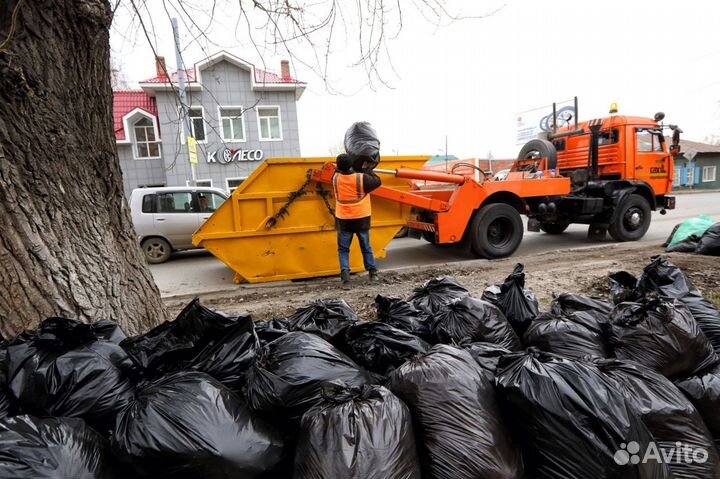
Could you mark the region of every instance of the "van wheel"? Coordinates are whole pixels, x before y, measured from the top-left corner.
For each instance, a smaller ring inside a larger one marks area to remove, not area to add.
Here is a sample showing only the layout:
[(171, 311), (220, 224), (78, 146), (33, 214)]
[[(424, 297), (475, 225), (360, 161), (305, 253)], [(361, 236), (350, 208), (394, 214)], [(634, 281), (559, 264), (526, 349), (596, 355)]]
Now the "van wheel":
[(141, 245), (144, 255), (148, 263), (157, 264), (167, 261), (171, 255), (172, 249), (169, 243), (165, 240), (161, 238), (150, 238), (143, 241)]
[(471, 221), (471, 246), (476, 255), (490, 259), (506, 257), (513, 254), (519, 246), (524, 233), (522, 220), (517, 210), (508, 204), (496, 203), (481, 207)]
[(609, 226), (608, 231), (615, 240), (623, 242), (628, 241), (635, 241), (643, 237), (649, 228), (651, 220), (651, 212), (649, 203), (642, 195), (632, 194), (623, 203), (619, 208), (616, 219)]
[(569, 223), (549, 223), (540, 223), (540, 229), (544, 232), (551, 235), (556, 235), (561, 234), (569, 227)]

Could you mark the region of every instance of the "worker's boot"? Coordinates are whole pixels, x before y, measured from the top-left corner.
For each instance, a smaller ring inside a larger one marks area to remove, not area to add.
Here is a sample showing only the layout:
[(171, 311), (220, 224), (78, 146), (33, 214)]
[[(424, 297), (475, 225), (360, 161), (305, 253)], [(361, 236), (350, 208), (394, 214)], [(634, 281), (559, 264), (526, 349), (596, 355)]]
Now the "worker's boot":
[(341, 286), (343, 290), (349, 290), (353, 287), (352, 286), (350, 278), (350, 275), (348, 271), (342, 271), (341, 274)]
[(381, 282), (377, 270), (369, 270), (369, 281), (372, 283), (377, 283)]

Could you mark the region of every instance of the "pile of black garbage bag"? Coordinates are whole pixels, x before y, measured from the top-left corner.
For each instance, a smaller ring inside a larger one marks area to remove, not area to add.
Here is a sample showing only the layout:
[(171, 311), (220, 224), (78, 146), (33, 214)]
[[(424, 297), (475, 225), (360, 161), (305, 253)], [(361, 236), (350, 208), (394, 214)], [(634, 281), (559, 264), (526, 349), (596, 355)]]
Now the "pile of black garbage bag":
[(611, 295), (607, 299), (570, 293), (556, 294), (546, 312), (525, 284), (525, 272), (519, 264), (504, 281), (488, 288), (478, 298), (451, 277), (434, 278), (416, 289), (408, 298), (376, 296), (377, 317), (363, 321), (343, 299), (317, 300), (286, 317), (254, 322), (249, 315), (227, 316), (193, 301), (175, 318), (137, 337), (128, 337), (110, 320), (88, 325), (66, 318), (48, 318), (36, 329), (0, 342), (0, 477), (72, 478), (352, 478), (356, 479), (597, 478), (720, 478), (720, 313), (690, 282), (680, 269), (658, 256), (636, 277), (624, 271), (609, 276)]

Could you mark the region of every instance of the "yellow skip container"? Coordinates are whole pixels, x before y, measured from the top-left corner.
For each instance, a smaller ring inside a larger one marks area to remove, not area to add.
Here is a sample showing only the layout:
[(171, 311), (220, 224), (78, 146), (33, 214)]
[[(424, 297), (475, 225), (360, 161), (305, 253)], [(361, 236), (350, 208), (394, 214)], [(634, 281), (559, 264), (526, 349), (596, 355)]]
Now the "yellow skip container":
[[(193, 235), (194, 245), (203, 247), (235, 271), (235, 283), (245, 281), (252, 283), (318, 277), (339, 274), (336, 233), (333, 218), (323, 198), (323, 193), (334, 209), (334, 200), (330, 187), (310, 181), (303, 194), (287, 207), (287, 214), (273, 222), (273, 218), (287, 204), (289, 195), (297, 191), (307, 182), (311, 171), (321, 169), (325, 163), (334, 162), (334, 158), (269, 159), (258, 167)], [(386, 257), (385, 248), (404, 225), (410, 212), (410, 206), (377, 197), (372, 196), (372, 219), (371, 242), (376, 258)], [(403, 168), (420, 169), (430, 157), (427, 156), (383, 157), (378, 168), (392, 170)], [(382, 175), (383, 185), (399, 191), (410, 191), (410, 180)], [(352, 271), (363, 271), (362, 257), (355, 237), (350, 258)]]

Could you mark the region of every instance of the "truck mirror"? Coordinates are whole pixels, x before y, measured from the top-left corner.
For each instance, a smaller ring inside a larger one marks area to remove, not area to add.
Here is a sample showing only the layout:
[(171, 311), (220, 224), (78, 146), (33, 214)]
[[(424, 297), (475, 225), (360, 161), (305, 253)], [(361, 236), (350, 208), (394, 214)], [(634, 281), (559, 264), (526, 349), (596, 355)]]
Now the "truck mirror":
[(654, 116), (654, 120), (658, 122), (662, 121), (665, 117), (665, 116), (664, 112), (657, 112)]

